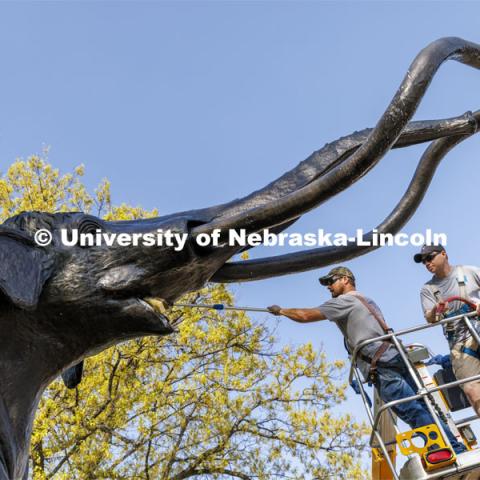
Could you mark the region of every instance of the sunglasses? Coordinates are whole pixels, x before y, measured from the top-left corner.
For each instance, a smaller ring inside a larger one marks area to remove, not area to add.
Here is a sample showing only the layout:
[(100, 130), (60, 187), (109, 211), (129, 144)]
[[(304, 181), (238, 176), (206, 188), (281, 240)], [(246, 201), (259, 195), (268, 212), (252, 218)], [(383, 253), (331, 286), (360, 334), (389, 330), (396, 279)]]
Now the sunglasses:
[(341, 276), (335, 276), (325, 280), (324, 282), (325, 286), (330, 286), (334, 283), (341, 278), (343, 277)]
[(422, 262), (425, 266), (425, 264), (432, 261), (440, 252), (433, 252), (423, 258), (422, 261)]

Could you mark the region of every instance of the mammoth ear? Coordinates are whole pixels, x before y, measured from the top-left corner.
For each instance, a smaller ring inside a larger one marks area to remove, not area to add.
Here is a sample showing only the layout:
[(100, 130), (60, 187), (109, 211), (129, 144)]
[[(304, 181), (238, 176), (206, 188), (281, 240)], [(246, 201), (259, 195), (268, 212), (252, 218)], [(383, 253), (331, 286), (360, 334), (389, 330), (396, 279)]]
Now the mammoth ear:
[(0, 289), (13, 304), (19, 308), (31, 310), (36, 308), (43, 286), (50, 275), (53, 262), (51, 257), (44, 249), (39, 247), (27, 236), (8, 228), (2, 227), (0, 231)]

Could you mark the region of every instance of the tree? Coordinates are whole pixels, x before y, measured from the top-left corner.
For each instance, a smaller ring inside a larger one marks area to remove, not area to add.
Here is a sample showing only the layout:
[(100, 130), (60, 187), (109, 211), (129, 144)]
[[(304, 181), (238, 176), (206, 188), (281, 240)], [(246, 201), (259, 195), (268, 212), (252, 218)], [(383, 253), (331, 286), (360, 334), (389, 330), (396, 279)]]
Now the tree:
[[(341, 361), (328, 362), (324, 354), (315, 351), (310, 343), (298, 347), (277, 345), (275, 327), (253, 321), (243, 312), (218, 313), (197, 309), (174, 309), (169, 312), (170, 320), (177, 330), (176, 334), (161, 338), (141, 338), (113, 347), (86, 361), (83, 382), (74, 390), (67, 390), (60, 381), (53, 382), (43, 395), (35, 422), (31, 450), (31, 473), (34, 479), (159, 479), (166, 480), (226, 478), (254, 479), (289, 478), (339, 478), (358, 479), (366, 477), (360, 466), (360, 455), (364, 446), (366, 426), (355, 422), (350, 415), (333, 415), (331, 409), (345, 399), (345, 385), (337, 382), (343, 366)], [(44, 156), (31, 156), (25, 161), (17, 160), (0, 180), (0, 203), (4, 219), (22, 210), (66, 211), (72, 209), (95, 212), (109, 219), (126, 219), (157, 215), (157, 211), (147, 212), (139, 207), (112, 207), (109, 182), (104, 180), (91, 196), (81, 182), (84, 167), (78, 167), (73, 174), (62, 175), (47, 162)], [(209, 285), (181, 300), (187, 303), (233, 303), (233, 296), (224, 285)]]

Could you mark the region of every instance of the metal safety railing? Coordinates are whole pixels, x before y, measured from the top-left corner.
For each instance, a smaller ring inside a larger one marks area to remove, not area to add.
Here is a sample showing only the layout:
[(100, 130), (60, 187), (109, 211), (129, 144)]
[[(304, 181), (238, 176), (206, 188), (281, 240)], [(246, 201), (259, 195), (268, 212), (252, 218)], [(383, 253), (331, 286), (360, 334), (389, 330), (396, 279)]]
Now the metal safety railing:
[[(480, 346), (480, 337), (469, 318), (479, 315), (475, 312), (469, 312), (441, 320), (431, 324), (425, 324), (382, 335), (359, 343), (352, 352), (351, 359), (351, 367), (349, 377), (349, 384), (354, 377), (358, 383), (362, 400), (366, 409), (368, 418), (372, 428), (372, 432), (370, 440), (370, 445), (376, 440), (389, 467), (395, 480), (400, 480), (387, 449), (387, 445), (383, 440), (378, 430), (378, 426), (381, 416), (387, 411), (391, 412), (392, 407), (414, 400), (423, 399), (446, 445), (452, 448), (432, 401), (429, 396), (433, 393), (473, 381), (480, 380), (480, 374), (434, 387), (425, 387), (421, 382), (412, 363), (409, 358), (404, 346), (397, 337), (403, 336), (411, 333), (436, 327), (459, 321), (464, 322), (470, 333)], [(383, 404), (378, 410), (375, 416), (367, 400), (367, 395), (363, 387), (363, 381), (356, 363), (361, 349), (367, 345), (384, 340), (391, 340), (398, 351), (401, 358), (413, 380), (417, 388), (417, 394)], [(433, 479), (460, 471), (457, 466), (453, 466), (436, 473), (429, 474), (426, 478)], [(479, 418), (475, 416), (461, 421), (466, 423), (470, 419)], [(388, 442), (389, 446), (393, 442)]]

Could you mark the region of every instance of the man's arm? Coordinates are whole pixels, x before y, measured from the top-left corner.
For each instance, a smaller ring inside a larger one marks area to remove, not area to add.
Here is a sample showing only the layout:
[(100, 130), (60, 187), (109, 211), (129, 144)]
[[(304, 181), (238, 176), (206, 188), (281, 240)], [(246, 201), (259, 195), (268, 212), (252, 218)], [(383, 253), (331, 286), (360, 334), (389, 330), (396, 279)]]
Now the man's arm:
[(301, 309), (297, 308), (286, 309), (281, 307), (277, 305), (271, 305), (273, 306), (267, 307), (270, 312), (275, 315), (282, 315), (287, 317), (297, 322), (302, 323), (308, 323), (328, 319), (318, 308), (305, 308)]
[(424, 311), (424, 317), (428, 323), (434, 323), (438, 321), (437, 312), (437, 307), (440, 306), (444, 308), (443, 302), (438, 302), (433, 294), (428, 287), (424, 286), (421, 290), (420, 295), (421, 304)]

